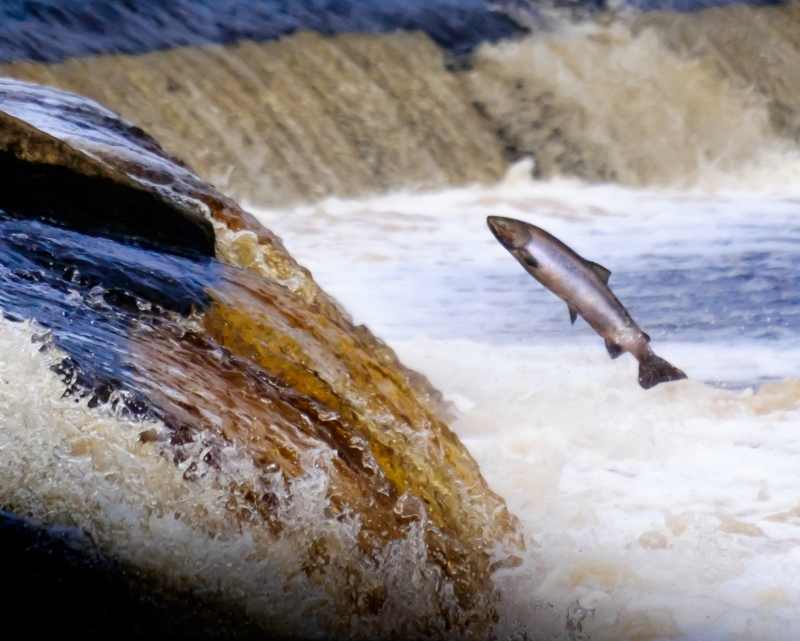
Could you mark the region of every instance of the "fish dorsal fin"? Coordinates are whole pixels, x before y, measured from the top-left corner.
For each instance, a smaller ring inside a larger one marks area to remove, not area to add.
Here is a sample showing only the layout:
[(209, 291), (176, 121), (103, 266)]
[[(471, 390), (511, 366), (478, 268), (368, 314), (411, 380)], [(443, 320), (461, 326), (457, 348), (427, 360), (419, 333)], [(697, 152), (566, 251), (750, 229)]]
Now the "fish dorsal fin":
[(642, 335), (645, 340), (649, 343), (651, 340), (650, 336), (647, 334), (643, 332), (642, 331)]
[(570, 304), (568, 302), (568, 309), (570, 317), (571, 323), (572, 324), (574, 325), (578, 315), (578, 313), (577, 309)]
[(591, 268), (597, 275), (601, 280), (602, 282), (607, 284), (610, 276), (611, 275), (611, 271), (597, 263), (592, 262), (588, 261)]
[(608, 339), (606, 339), (605, 344), (610, 357), (613, 359), (615, 359), (621, 355), (625, 350), (619, 345)]

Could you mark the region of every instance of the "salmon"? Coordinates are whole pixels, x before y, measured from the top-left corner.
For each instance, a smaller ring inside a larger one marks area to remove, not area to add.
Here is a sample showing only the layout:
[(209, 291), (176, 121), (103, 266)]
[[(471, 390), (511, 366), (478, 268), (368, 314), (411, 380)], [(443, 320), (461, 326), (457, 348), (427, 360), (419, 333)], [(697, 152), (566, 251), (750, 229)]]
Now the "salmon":
[(639, 383), (645, 390), (661, 383), (686, 379), (686, 374), (655, 354), (650, 347), (650, 337), (639, 328), (625, 308), (607, 286), (611, 272), (599, 264), (586, 260), (545, 230), (524, 222), (508, 218), (492, 216), (487, 218), (488, 226), (497, 239), (518, 261), (529, 274), (566, 303), (572, 324), (579, 315), (604, 339), (607, 350), (612, 359), (627, 351), (639, 361)]

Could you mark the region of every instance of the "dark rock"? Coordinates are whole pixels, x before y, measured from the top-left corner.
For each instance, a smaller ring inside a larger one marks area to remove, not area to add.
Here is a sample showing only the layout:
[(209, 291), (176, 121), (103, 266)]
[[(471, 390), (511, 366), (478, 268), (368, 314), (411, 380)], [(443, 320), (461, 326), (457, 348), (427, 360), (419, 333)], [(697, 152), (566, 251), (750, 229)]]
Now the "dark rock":
[[(0, 511), (0, 615), (6, 622), (16, 621), (20, 630), (34, 637), (55, 636), (88, 639), (146, 639), (255, 638), (257, 628), (248, 624), (242, 614), (225, 612), (216, 604), (205, 603), (186, 594), (161, 594), (154, 586), (131, 569), (123, 567), (100, 554), (91, 540), (78, 527), (59, 525), (44, 527), (7, 512)], [(20, 613), (45, 610), (47, 615), (20, 619)]]
[(69, 228), (107, 237), (123, 237), (131, 242), (156, 247), (176, 253), (214, 254), (214, 235), (212, 223), (199, 202), (179, 202), (178, 186), (182, 178), (189, 180), (190, 173), (176, 160), (167, 156), (151, 138), (111, 112), (88, 100), (52, 89), (11, 80), (0, 80), (0, 210), (64, 225)]

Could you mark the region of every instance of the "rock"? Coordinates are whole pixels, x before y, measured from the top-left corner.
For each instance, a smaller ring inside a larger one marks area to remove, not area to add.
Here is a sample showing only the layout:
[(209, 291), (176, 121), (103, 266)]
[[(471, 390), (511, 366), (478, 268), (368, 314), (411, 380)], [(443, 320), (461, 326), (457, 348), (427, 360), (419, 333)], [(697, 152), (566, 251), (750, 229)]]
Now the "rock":
[[(0, 388), (0, 424), (0, 505), (45, 526), (62, 524), (66, 513), (73, 540), (91, 540), (104, 559), (142, 579), (154, 600), (200, 594), (204, 604), (271, 635), (382, 638), (488, 638), (496, 618), (492, 572), (513, 563), (523, 545), (516, 521), (486, 485), (475, 462), (441, 418), (442, 398), (423, 377), (404, 368), (391, 350), (364, 327), (357, 326), (286, 251), (279, 239), (163, 150), (151, 138), (91, 100), (23, 83), (4, 81), (0, 85), (0, 149), (21, 179), (0, 223), (6, 227), (0, 252), (0, 288), (5, 312), (13, 307), (17, 318), (31, 317), (52, 334), (34, 334), (35, 326), (0, 323), (0, 350), (13, 345), (14, 357), (0, 360), (6, 385)], [(36, 179), (44, 190), (56, 175), (55, 197), (25, 191)], [(20, 280), (20, 263), (36, 276)]]

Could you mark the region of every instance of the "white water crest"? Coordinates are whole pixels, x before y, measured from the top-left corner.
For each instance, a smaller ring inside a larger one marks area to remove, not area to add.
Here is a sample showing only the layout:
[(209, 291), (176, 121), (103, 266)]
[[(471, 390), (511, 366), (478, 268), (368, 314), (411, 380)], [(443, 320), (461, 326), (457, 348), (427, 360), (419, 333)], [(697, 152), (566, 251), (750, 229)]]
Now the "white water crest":
[[(799, 50), (796, 43), (785, 38), (786, 27), (799, 18), (795, 9), (780, 9), (704, 12), (698, 14), (646, 13), (635, 19), (589, 21), (557, 20), (549, 29), (533, 29), (533, 34), (525, 39), (482, 45), (474, 56), (471, 69), (463, 75), (464, 84), (474, 101), (495, 123), (508, 148), (536, 155), (541, 176), (574, 175), (592, 181), (612, 181), (636, 187), (727, 189), (760, 189), (795, 181), (800, 173), (800, 155), (796, 122)], [(752, 27), (759, 18), (761, 31)]]
[[(800, 481), (796, 473), (800, 442), (800, 320), (796, 315), (800, 284), (795, 273), (800, 251), (799, 203), (791, 193), (655, 191), (563, 181), (531, 182), (520, 169), (496, 187), (455, 189), (434, 194), (398, 194), (354, 201), (332, 200), (291, 210), (255, 211), (259, 219), (283, 238), (290, 252), (313, 271), (316, 280), (396, 350), (404, 363), (427, 375), (453, 405), (453, 428), (479, 463), (485, 477), (523, 523), (528, 551), (523, 566), (494, 575), (503, 597), (497, 633), (500, 639), (794, 639), (800, 632)], [(651, 339), (654, 351), (687, 372), (689, 379), (643, 391), (637, 384), (636, 361), (629, 355), (610, 361), (600, 338), (580, 319), (572, 328), (565, 305), (528, 276), (486, 229), (486, 215), (517, 217), (545, 228), (586, 257), (612, 270), (610, 285)]]
[[(358, 544), (359, 517), (330, 520), (327, 494), (330, 478), (324, 467), (335, 454), (322, 448), (304, 454), (301, 463), (306, 473), (292, 481), (277, 473), (271, 487), (280, 502), (278, 514), (282, 527), (277, 533), (262, 522), (238, 522), (230, 507), (230, 485), (263, 473), (232, 444), (222, 449), (217, 470), (207, 462), (204, 442), (192, 443), (190, 457), (178, 466), (153, 440), (141, 438), (145, 430), (162, 436), (169, 431), (161, 422), (129, 419), (111, 410), (114, 402), (92, 408), (89, 399), (66, 395), (66, 385), (50, 367), (65, 358), (36, 321), (11, 322), (0, 315), (0, 500), (5, 509), (48, 526), (53, 535), (67, 540), (80, 551), (98, 551), (141, 573), (154, 572), (159, 578), (157, 589), (186, 591), (201, 596), (218, 594), (229, 608), (238, 608), (273, 634), (288, 638), (318, 638), (324, 631), (334, 629), (339, 637), (377, 638), (404, 621), (425, 619), (441, 597), (441, 578), (426, 569), (425, 544), (421, 527), (413, 526), (408, 535), (383, 547), (379, 552), (366, 558)], [(378, 618), (365, 616), (336, 620), (337, 600), (345, 592), (352, 572), (362, 572), (373, 585), (386, 580), (388, 599)], [(303, 569), (313, 544), (333, 552), (321, 581), (315, 582)], [(201, 473), (194, 482), (187, 485), (184, 474), (194, 461)], [(414, 637), (425, 634), (411, 628), (400, 631)]]

